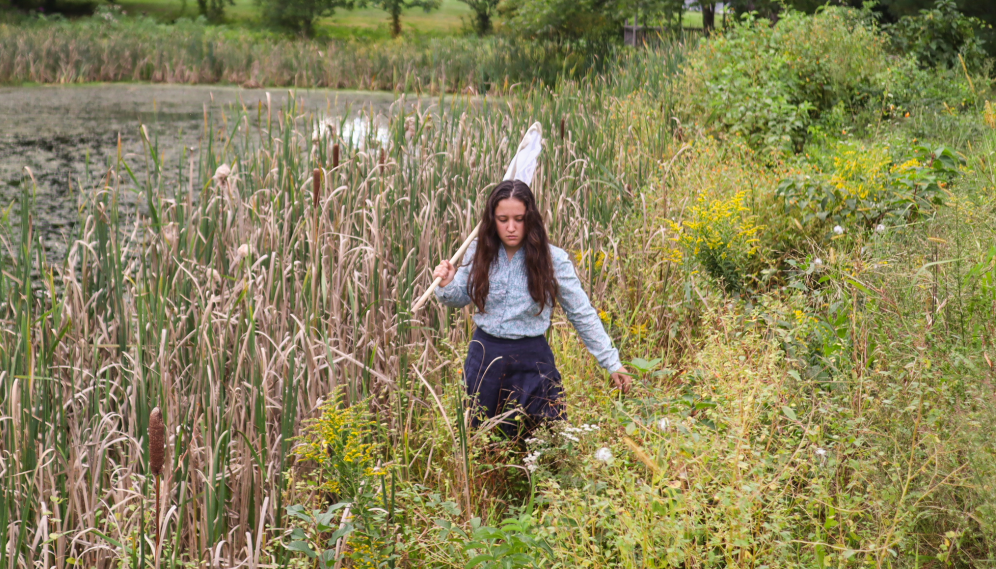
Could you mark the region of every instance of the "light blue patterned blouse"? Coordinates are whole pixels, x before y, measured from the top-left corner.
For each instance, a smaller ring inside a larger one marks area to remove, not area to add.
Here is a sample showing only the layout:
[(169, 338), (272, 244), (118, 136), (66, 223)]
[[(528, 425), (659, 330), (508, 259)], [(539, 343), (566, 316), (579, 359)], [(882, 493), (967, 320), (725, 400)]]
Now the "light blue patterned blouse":
[[(548, 304), (538, 315), (538, 306), (529, 293), (524, 249), (519, 249), (510, 261), (502, 244), (497, 257), (497, 265), (491, 269), (489, 294), (486, 301), (484, 313), (477, 312), (473, 318), (476, 325), (486, 333), (500, 338), (513, 339), (544, 335), (550, 325), (552, 309)], [(559, 287), (558, 302), (588, 349), (603, 368), (612, 373), (622, 367), (618, 352), (613, 346), (595, 309), (584, 291), (567, 252), (550, 245), (555, 274)], [(458, 308), (472, 303), (468, 290), (470, 270), (477, 244), (476, 239), (469, 247), (453, 280), (447, 286), (436, 288), (437, 298), (447, 306)]]

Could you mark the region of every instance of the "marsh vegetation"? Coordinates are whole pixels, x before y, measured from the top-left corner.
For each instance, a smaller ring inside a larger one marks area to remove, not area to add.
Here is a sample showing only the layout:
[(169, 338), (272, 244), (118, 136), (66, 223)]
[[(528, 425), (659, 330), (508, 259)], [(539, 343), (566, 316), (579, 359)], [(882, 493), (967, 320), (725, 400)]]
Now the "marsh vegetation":
[[(454, 85), (412, 102), (404, 93), (384, 112), (386, 135), (346, 136), (346, 117), (291, 91), (281, 102), (228, 105), (211, 113), (196, 132), (197, 152), (166, 156), (145, 128), (135, 128), (141, 152), (116, 154), (99, 170), (73, 180), (79, 215), (57, 260), (37, 238), (35, 181), (26, 173), (0, 233), (0, 528), (0, 564), (12, 567), (124, 566), (449, 567), (989, 567), (996, 556), (996, 456), (993, 445), (996, 416), (996, 254), (993, 218), (996, 205), (996, 100), (985, 61), (927, 68), (912, 53), (900, 54), (867, 11), (832, 7), (815, 16), (784, 14), (777, 24), (750, 19), (707, 41), (619, 51), (611, 64), (579, 73), (564, 67), (550, 84), (493, 81), (482, 98), (426, 67), (412, 67), (413, 85)], [(472, 324), (468, 312), (431, 304), (415, 317), (408, 308), (431, 280), (429, 272), (471, 229), (486, 190), (499, 178), (520, 134), (535, 120), (544, 125), (546, 141), (535, 189), (554, 242), (569, 251), (604, 324), (637, 377), (629, 397), (615, 392), (560, 314), (548, 335), (564, 379), (569, 421), (536, 432), (522, 446), (468, 426), (460, 366)], [(158, 516), (148, 421), (157, 406), (166, 427)], [(137, 214), (121, 215), (124, 192), (136, 192)]]

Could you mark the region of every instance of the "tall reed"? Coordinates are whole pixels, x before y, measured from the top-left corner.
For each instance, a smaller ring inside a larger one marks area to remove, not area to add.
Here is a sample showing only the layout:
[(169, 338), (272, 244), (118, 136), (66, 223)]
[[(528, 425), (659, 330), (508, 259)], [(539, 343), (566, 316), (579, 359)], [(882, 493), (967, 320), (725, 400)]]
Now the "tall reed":
[[(152, 407), (160, 408), (173, 465), (163, 472), (162, 562), (226, 565), (280, 561), (281, 549), (267, 546), (284, 521), (292, 439), (321, 400), (341, 386), (347, 403), (365, 402), (376, 414), (389, 456), (410, 479), (446, 484), (449, 474), (431, 466), (433, 441), (419, 429), (440, 410), (423, 403), (444, 387), (445, 366), (467, 333), (463, 318), (433, 302), (415, 321), (407, 311), (413, 298), (430, 282), (429, 271), (472, 227), (485, 192), (498, 180), (520, 134), (536, 119), (552, 134), (563, 119), (565, 134), (548, 139), (535, 188), (554, 242), (571, 251), (596, 249), (613, 239), (613, 221), (633, 202), (669, 136), (669, 92), (660, 81), (661, 114), (636, 126), (618, 100), (631, 92), (632, 75), (562, 82), (556, 90), (536, 89), (503, 100), (460, 98), (399, 102), (391, 111), (386, 144), (372, 131), (360, 142), (341, 136), (347, 116), (313, 138), (320, 117), (291, 96), (285, 107), (265, 110), (230, 108), (207, 129), (198, 154), (189, 156), (171, 184), (152, 144), (146, 175), (129, 175), (145, 162), (121, 157), (97, 178), (80, 181), (81, 217), (66, 260), (51, 266), (33, 233), (31, 184), (23, 184), (19, 232), (2, 232), (0, 332), (0, 508), (0, 567), (65, 566), (69, 557), (86, 566), (108, 567), (115, 558), (139, 564), (156, 550), (146, 538), (145, 496), (160, 456), (141, 443)], [(146, 195), (147, 212), (136, 217), (120, 210), (119, 197), (131, 187)], [(681, 52), (671, 48), (646, 54), (654, 73), (671, 73)]]
[(0, 24), (0, 84), (29, 82), (59, 84), (119, 81), (195, 84), (235, 84), (250, 87), (275, 86), (402, 91), (437, 94), (461, 91), (484, 92), (507, 89), (511, 84), (553, 83), (563, 74), (579, 77), (606, 66), (605, 54), (588, 53), (553, 43), (523, 42), (500, 38), (411, 38), (386, 42), (301, 40), (246, 30), (235, 30), (190, 22), (165, 25), (146, 19), (125, 19), (108, 21), (97, 17), (78, 21), (42, 21)]

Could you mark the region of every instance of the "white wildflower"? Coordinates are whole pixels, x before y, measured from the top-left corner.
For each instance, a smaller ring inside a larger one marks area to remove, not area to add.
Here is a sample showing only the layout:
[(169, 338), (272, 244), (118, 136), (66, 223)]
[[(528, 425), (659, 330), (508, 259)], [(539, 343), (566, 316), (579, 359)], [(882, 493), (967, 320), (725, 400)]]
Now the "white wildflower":
[(524, 459), (524, 464), (529, 472), (535, 472), (537, 466), (537, 462), (542, 453), (542, 451), (537, 450), (532, 453), (528, 454)]
[(821, 464), (825, 463), (827, 458), (828, 453), (826, 449), (822, 448), (818, 448), (814, 451), (820, 463)]
[(578, 437), (575, 436), (571, 434), (565, 432), (564, 434), (563, 432), (563, 437), (574, 442), (580, 442)]
[(658, 426), (660, 430), (665, 432), (669, 431), (671, 427), (671, 423), (668, 417), (662, 417), (658, 422)]
[(875, 227), (875, 231), (879, 233), (880, 233), (884, 232), (886, 228), (884, 224), (879, 224)]
[(837, 226), (834, 226), (833, 231), (836, 235), (842, 235), (844, 232), (844, 228), (839, 225), (835, 225)]
[(609, 465), (613, 460), (613, 456), (610, 449), (606, 447), (601, 447), (595, 454), (596, 459)]
[(815, 258), (812, 264), (813, 266), (818, 268), (823, 266), (823, 262), (821, 258)]

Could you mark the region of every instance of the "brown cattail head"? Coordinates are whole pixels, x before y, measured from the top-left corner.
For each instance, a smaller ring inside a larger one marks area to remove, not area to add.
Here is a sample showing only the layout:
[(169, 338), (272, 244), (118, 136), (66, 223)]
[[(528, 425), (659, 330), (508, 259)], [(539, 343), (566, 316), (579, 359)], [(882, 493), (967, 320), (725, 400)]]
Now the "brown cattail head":
[(334, 169), (338, 167), (340, 158), (340, 148), (338, 143), (333, 145), (332, 154), (332, 168)]
[(380, 155), (380, 161), (379, 159), (380, 167), (380, 171), (383, 172), (385, 163), (386, 163), (386, 150), (383, 148), (381, 148)]
[(152, 473), (157, 476), (161, 474), (164, 462), (165, 440), (165, 426), (160, 409), (156, 406), (150, 414), (148, 432), (149, 436), (150, 460), (150, 465)]
[(321, 170), (316, 167), (313, 171), (313, 206), (316, 210), (318, 207), (320, 195), (321, 177)]

